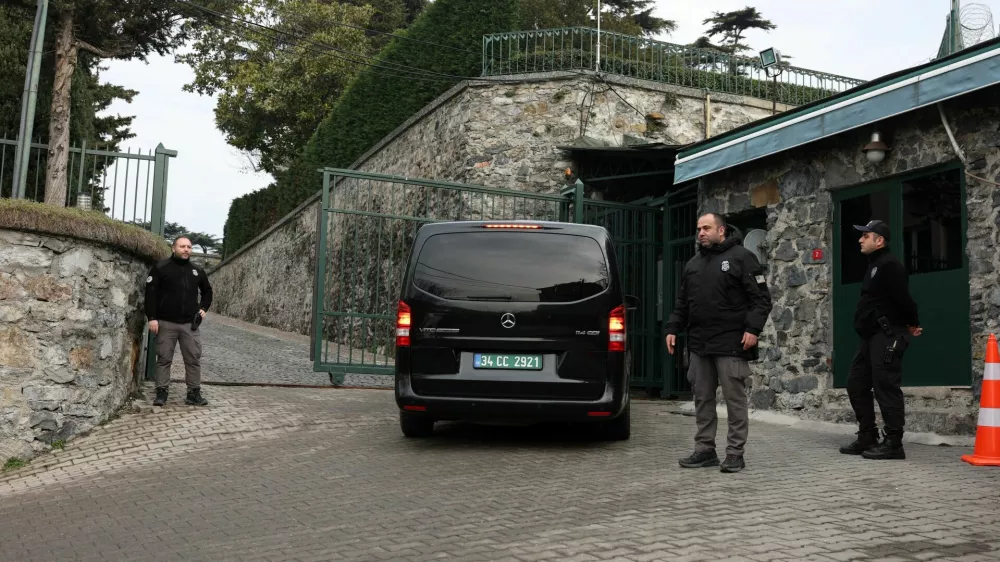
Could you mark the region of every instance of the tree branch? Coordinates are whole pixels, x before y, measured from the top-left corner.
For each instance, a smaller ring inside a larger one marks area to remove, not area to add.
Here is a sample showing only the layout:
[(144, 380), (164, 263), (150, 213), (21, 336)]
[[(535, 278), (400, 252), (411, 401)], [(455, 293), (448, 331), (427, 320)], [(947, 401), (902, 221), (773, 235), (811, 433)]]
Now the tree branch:
[(77, 47), (103, 58), (117, 58), (125, 55), (133, 51), (134, 49), (121, 48), (113, 50), (105, 50), (92, 45), (80, 39), (76, 39), (75, 42)]

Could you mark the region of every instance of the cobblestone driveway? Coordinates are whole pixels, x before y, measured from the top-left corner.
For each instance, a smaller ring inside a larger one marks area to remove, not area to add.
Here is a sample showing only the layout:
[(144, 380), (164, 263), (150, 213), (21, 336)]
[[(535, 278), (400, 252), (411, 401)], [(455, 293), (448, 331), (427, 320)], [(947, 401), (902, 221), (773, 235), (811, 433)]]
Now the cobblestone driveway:
[[(202, 325), (203, 356), (202, 361), (202, 378), (205, 383), (277, 384), (282, 385), (330, 385), (328, 374), (313, 372), (312, 362), (309, 358), (309, 337), (301, 334), (290, 333), (251, 324), (210, 313)], [(391, 376), (363, 375), (350, 374), (345, 377), (344, 386), (377, 387), (391, 388), (393, 384)], [(171, 376), (172, 380), (180, 382), (184, 380), (184, 370), (179, 351), (175, 355)]]
[[(0, 560), (502, 560), (510, 562), (608, 560), (996, 560), (1000, 559), (1000, 469), (970, 467), (958, 459), (968, 448), (907, 445), (907, 461), (876, 462), (838, 454), (844, 436), (751, 422), (746, 471), (730, 476), (715, 469), (681, 470), (675, 460), (691, 450), (693, 418), (676, 414), (668, 403), (636, 401), (633, 416), (633, 437), (629, 442), (599, 443), (564, 428), (520, 428), (443, 424), (430, 440), (407, 440), (400, 435), (391, 391), (295, 388), (206, 387), (210, 407), (198, 409), (182, 406), (183, 386), (174, 384), (169, 405), (152, 413), (128, 414), (13, 473), (0, 474)], [(253, 346), (241, 352), (257, 359)]]

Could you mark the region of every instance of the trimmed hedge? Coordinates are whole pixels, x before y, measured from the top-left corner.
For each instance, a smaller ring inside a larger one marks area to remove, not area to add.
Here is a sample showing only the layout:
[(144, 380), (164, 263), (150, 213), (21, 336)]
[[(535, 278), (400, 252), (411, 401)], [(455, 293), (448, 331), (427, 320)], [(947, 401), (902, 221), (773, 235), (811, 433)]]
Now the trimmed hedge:
[[(423, 80), (384, 68), (367, 67), (344, 93), (318, 128), (298, 159), (268, 187), (233, 200), (224, 229), (224, 258), (232, 254), (322, 188), (322, 176), (317, 170), (322, 167), (349, 167), (371, 147), (456, 83), (455, 79)], [(395, 38), (379, 55), (376, 63), (384, 67), (403, 68), (472, 77), (481, 75), (480, 47), (483, 35), (515, 29), (519, 20), (519, 0), (437, 0), (429, 5), (403, 34), (407, 37), (462, 49), (457, 50)]]

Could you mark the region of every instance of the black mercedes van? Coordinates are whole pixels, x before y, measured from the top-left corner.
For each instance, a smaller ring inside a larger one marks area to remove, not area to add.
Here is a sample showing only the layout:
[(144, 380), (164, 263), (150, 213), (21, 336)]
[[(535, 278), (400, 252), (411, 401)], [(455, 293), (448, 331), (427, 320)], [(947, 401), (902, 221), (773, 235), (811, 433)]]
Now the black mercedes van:
[(557, 222), (513, 221), (466, 221), (425, 224), (415, 235), (401, 289), (396, 325), (395, 395), (403, 434), (411, 438), (431, 435), (436, 420), (594, 422), (604, 438), (622, 440), (630, 437), (629, 383), (631, 364), (625, 317), (639, 303), (623, 294), (614, 244), (603, 227)]

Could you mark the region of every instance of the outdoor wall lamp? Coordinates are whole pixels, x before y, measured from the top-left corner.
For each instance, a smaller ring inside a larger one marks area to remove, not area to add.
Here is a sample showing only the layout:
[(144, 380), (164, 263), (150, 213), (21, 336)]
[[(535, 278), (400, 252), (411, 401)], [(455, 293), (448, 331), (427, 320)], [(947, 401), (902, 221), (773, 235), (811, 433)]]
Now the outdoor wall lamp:
[(872, 133), (870, 142), (863, 147), (862, 150), (866, 155), (869, 162), (876, 163), (882, 162), (889, 148), (882, 140), (880, 132), (876, 130)]

